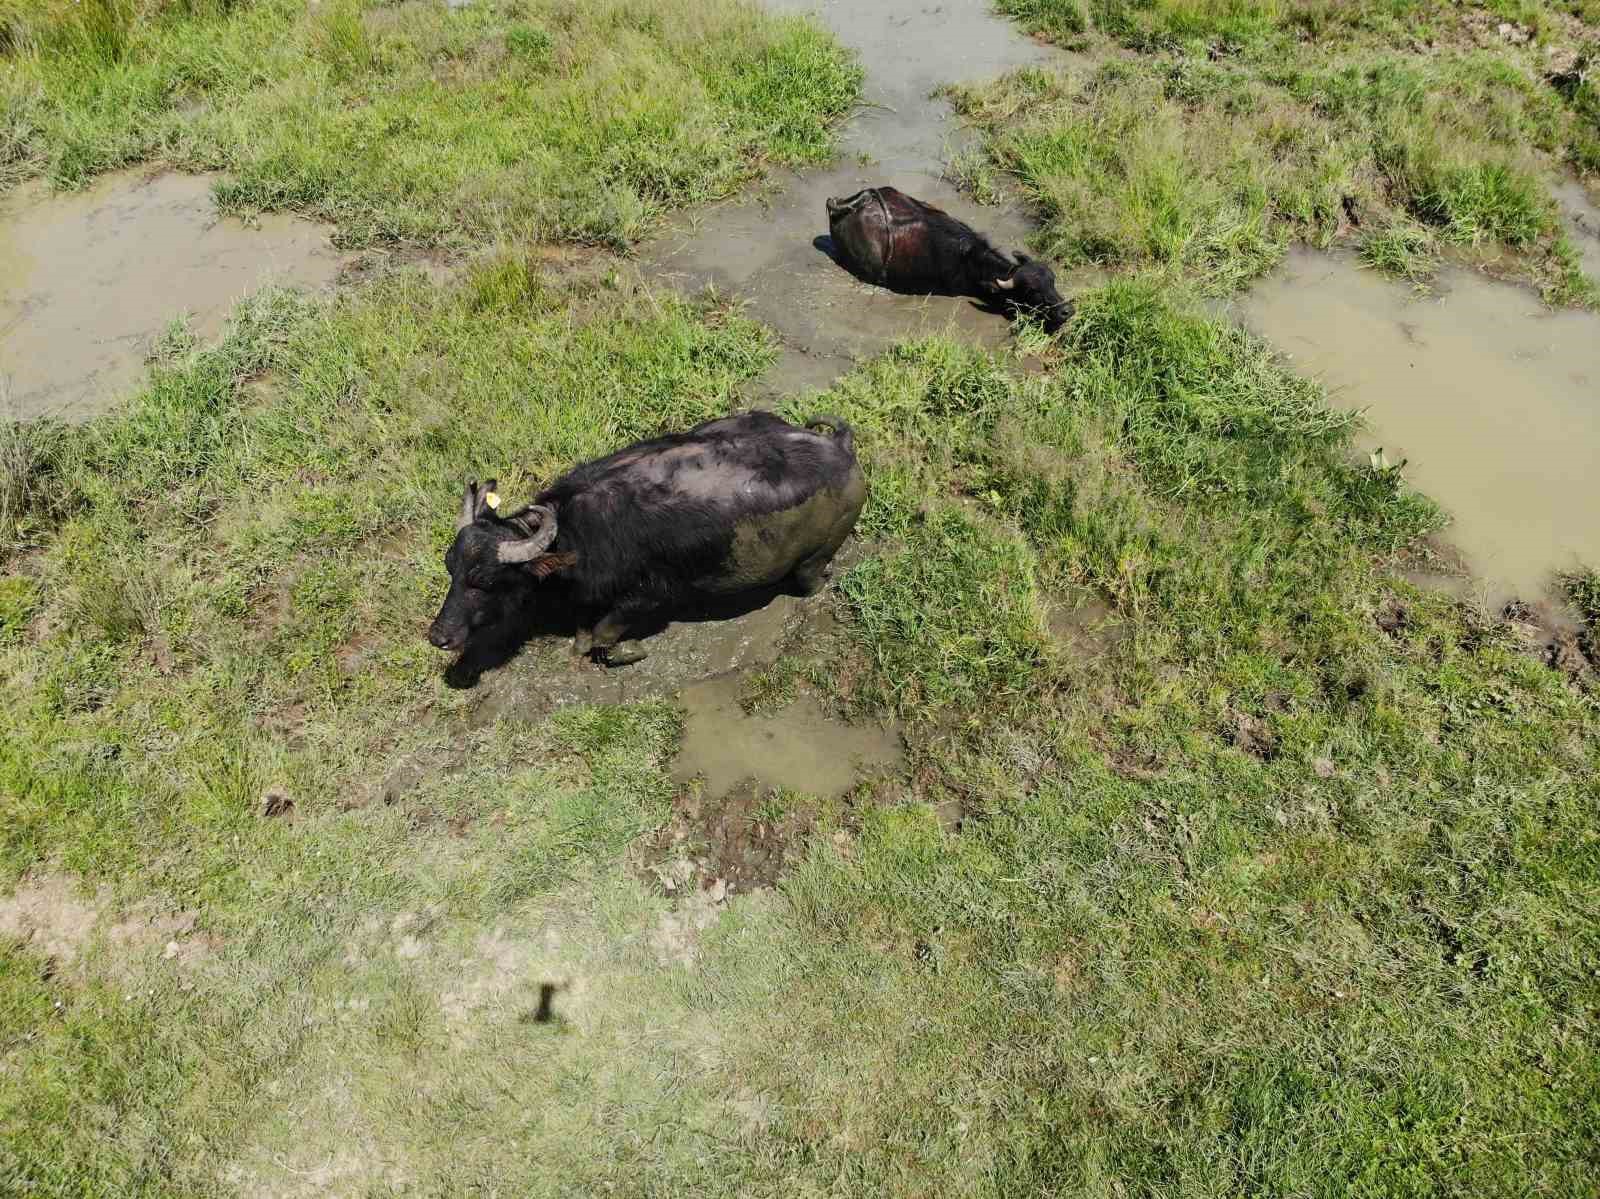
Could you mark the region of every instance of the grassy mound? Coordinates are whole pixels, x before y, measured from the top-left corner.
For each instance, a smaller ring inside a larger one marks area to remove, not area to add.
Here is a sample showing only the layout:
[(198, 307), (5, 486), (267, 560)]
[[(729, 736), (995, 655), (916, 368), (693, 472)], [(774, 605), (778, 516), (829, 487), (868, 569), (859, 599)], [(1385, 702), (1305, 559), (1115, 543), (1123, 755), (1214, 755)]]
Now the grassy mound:
[(76, 187), (102, 171), (151, 160), (184, 169), (226, 171), (217, 199), (229, 210), (292, 209), (338, 222), (346, 244), (399, 239), (436, 243), (527, 237), (622, 244), (636, 238), (666, 209), (728, 195), (770, 163), (818, 162), (831, 152), (830, 126), (856, 99), (861, 73), (829, 37), (807, 21), (771, 17), (742, 0), (709, 0), (582, 4), (551, 0), (499, 3), (378, 5), (349, 0), (188, 0), (179, 4), (124, 0), (63, 2), (0, 7), (0, 185), (43, 172), (59, 187)]

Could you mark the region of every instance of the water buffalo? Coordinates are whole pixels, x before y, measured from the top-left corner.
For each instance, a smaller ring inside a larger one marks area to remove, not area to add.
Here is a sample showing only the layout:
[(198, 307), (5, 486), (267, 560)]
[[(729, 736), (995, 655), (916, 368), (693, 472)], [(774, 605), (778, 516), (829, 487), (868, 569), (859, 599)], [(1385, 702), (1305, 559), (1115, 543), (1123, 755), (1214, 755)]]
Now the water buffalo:
[(1057, 293), (1053, 271), (1045, 264), (1020, 253), (1010, 256), (994, 248), (983, 235), (940, 209), (886, 186), (865, 189), (845, 199), (829, 198), (826, 203), (832, 239), (844, 261), (857, 273), (872, 282), (901, 291), (970, 295), (997, 302), (1014, 309), (1037, 310), (1049, 331), (1059, 329), (1071, 316), (1072, 306)]
[(689, 430), (634, 444), (565, 473), (520, 511), (500, 516), (494, 482), (467, 485), (446, 564), (452, 582), (428, 638), (439, 649), (463, 650), (472, 631), (499, 622), (515, 604), (564, 603), (579, 622), (573, 648), (614, 666), (645, 657), (637, 643), (617, 645), (628, 628), (650, 612), (792, 581), (802, 594), (811, 595), (824, 583), (833, 556), (853, 528), (867, 495), (848, 424), (832, 416), (818, 416), (799, 428), (768, 412), (755, 411), (710, 421)]

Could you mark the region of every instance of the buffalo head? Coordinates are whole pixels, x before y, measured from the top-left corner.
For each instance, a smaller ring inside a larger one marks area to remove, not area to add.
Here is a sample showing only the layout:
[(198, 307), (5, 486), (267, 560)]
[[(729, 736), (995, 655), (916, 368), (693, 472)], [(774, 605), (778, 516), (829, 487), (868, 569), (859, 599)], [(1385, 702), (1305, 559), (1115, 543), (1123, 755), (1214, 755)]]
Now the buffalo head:
[(1053, 272), (1048, 265), (1018, 251), (1014, 256), (1015, 261), (1009, 272), (983, 283), (984, 290), (993, 297), (1019, 309), (1037, 311), (1050, 332), (1060, 329), (1071, 316), (1073, 309), (1058, 293)]
[(552, 556), (548, 552), (558, 533), (555, 510), (543, 505), (531, 506), (504, 518), (499, 515), (495, 480), (480, 488), (476, 482), (467, 484), (457, 521), (455, 538), (444, 560), (451, 579), (448, 594), (429, 631), (429, 641), (441, 650), (461, 650), (474, 630), (497, 623), (506, 613), (508, 604), (525, 597), (528, 588), (545, 573), (542, 568)]

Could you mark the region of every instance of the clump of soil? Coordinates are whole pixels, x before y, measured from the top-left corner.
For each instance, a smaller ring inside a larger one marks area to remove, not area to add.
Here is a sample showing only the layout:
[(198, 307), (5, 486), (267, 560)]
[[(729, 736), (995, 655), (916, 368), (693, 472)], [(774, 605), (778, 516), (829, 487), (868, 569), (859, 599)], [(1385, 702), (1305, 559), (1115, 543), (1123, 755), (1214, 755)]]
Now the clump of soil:
[(802, 847), (815, 826), (814, 813), (802, 808), (779, 811), (774, 804), (776, 792), (752, 779), (717, 797), (707, 797), (699, 787), (685, 787), (674, 799), (670, 820), (647, 839), (643, 849), (643, 873), (671, 897), (693, 897), (698, 891), (721, 887), (728, 893), (747, 892), (774, 885)]
[(1224, 735), (1234, 747), (1263, 761), (1270, 761), (1277, 755), (1277, 737), (1265, 720), (1242, 711), (1234, 710), (1228, 714), (1224, 729)]
[(263, 795), (261, 803), (261, 815), (265, 818), (291, 817), (295, 807), (294, 801), (283, 788), (276, 787), (268, 789)]
[(1593, 630), (1576, 628), (1547, 606), (1530, 604), (1520, 600), (1513, 600), (1506, 604), (1501, 613), (1502, 623), (1521, 644), (1525, 652), (1577, 683), (1592, 684), (1600, 681), (1600, 650)]
[(1390, 597), (1381, 604), (1374, 618), (1379, 629), (1392, 637), (1397, 637), (1409, 625), (1410, 617), (1408, 606), (1398, 599)]

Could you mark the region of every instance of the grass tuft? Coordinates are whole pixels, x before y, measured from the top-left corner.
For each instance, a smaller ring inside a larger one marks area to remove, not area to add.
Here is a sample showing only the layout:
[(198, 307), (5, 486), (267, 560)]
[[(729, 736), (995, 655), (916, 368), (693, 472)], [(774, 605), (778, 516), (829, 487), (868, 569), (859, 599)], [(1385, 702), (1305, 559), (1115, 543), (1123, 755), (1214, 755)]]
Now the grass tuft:
[(952, 90), (956, 108), (984, 131), (990, 164), (1015, 176), (1044, 219), (1040, 246), (1066, 263), (1155, 270), (1196, 283), (1210, 294), (1229, 294), (1274, 266), (1290, 239), (1325, 247), (1365, 226), (1368, 259), (1403, 273), (1424, 267), (1420, 236), (1393, 232), (1407, 223), (1423, 226), (1443, 244), (1498, 249), (1554, 303), (1589, 303), (1579, 267), (1562, 248), (1562, 233), (1544, 176), (1573, 121), (1552, 93), (1487, 53), (1419, 60), (1380, 51), (1349, 58), (1288, 52), (1216, 63), (1194, 56), (1111, 60), (1085, 73), (1074, 67), (1022, 70), (994, 83)]
[(1397, 220), (1362, 239), (1360, 250), (1362, 260), (1373, 268), (1414, 283), (1425, 283), (1432, 278), (1438, 266), (1440, 249), (1437, 239), (1427, 228), (1404, 220)]
[[(62, 188), (79, 187), (96, 174), (140, 161), (226, 173), (217, 199), (233, 212), (291, 209), (336, 222), (345, 245), (402, 240), (448, 245), (532, 237), (625, 246), (670, 208), (725, 197), (773, 163), (800, 165), (822, 161), (833, 151), (832, 126), (859, 97), (860, 70), (830, 37), (808, 20), (769, 16), (738, 0), (655, 0), (645, 5), (375, 5), (364, 0), (263, 0), (250, 4), (137, 5), (132, 0), (93, 0), (31, 18), (1, 76), (0, 188), (40, 173)], [(90, 10), (108, 14), (105, 50), (78, 30)]]

